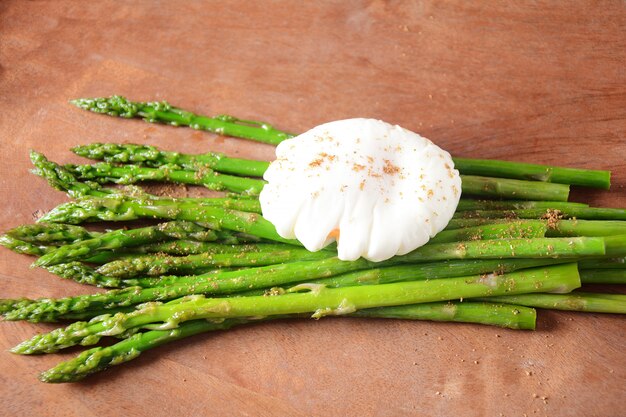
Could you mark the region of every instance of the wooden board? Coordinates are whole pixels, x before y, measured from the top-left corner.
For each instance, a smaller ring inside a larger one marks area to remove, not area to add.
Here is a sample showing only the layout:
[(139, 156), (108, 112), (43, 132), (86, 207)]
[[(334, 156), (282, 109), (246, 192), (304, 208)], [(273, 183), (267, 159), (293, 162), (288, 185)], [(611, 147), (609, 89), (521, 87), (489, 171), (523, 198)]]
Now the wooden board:
[[(626, 9), (623, 2), (439, 2), (435, 1), (261, 2), (236, 1), (128, 2), (101, 0), (87, 5), (73, 1), (29, 2), (4, 0), (0, 6), (0, 176), (0, 230), (33, 221), (33, 216), (67, 199), (29, 173), (28, 149), (35, 149), (60, 162), (79, 161), (68, 152), (69, 146), (96, 141), (140, 142), (188, 152), (219, 151), (243, 157), (272, 158), (272, 147), (188, 130), (104, 117), (83, 112), (66, 103), (71, 98), (121, 94), (139, 100), (165, 100), (205, 114), (225, 113), (274, 123), (278, 128), (298, 132), (326, 121), (356, 116), (381, 118), (419, 132), (458, 156), (494, 158), (614, 170), (612, 191), (575, 191), (575, 199), (613, 207), (626, 207)], [(20, 357), (4, 351), (22, 340), (51, 326), (0, 322), (0, 414), (14, 416), (180, 415), (523, 416), (626, 416), (625, 321), (612, 315), (541, 312), (537, 332), (516, 332), (472, 325), (349, 319), (271, 323), (195, 337), (145, 354), (139, 359), (78, 384), (50, 386), (38, 382), (35, 374), (78, 352), (38, 357)], [(2, 250), (0, 254), (0, 297), (55, 296), (92, 291), (29, 267), (31, 259)]]

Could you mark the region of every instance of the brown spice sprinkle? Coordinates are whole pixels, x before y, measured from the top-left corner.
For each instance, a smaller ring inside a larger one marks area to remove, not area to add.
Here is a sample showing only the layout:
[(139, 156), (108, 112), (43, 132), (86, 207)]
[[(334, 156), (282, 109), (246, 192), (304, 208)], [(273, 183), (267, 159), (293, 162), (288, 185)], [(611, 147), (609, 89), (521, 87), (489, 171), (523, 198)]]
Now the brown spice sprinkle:
[(316, 159), (309, 163), (310, 168), (311, 167), (317, 167), (324, 163), (325, 160), (328, 160), (330, 162), (334, 161), (337, 157), (334, 155), (330, 155), (324, 152), (320, 153), (319, 154), (319, 158)]
[(386, 174), (390, 175), (394, 175), (401, 172), (401, 168), (393, 164), (390, 160), (384, 159), (385, 166), (383, 168), (383, 172)]
[(563, 214), (560, 210), (556, 209), (547, 209), (545, 214), (540, 218), (546, 220), (547, 220), (547, 224), (548, 228), (553, 230), (558, 228), (558, 222), (563, 218)]
[(364, 170), (366, 168), (365, 166), (360, 164), (354, 163), (352, 169), (356, 172), (358, 172)]

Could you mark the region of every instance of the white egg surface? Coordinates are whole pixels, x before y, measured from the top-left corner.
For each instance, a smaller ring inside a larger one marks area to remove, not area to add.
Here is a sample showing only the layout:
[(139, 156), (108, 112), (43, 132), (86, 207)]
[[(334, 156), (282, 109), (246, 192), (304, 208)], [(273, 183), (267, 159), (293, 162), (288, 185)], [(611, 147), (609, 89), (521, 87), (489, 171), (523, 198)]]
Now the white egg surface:
[(409, 252), (427, 243), (429, 239), (446, 227), (457, 207), (461, 192), (461, 180), (449, 153), (443, 150), (424, 137), (396, 125), (373, 119), (356, 118), (326, 123), (279, 144), (276, 150), (276, 160), (271, 163), (263, 177), (267, 182), (260, 195), (263, 216), (273, 224), (283, 238), (297, 238), (309, 251), (316, 251), (337, 240), (338, 257), (343, 260), (355, 260), (362, 257), (372, 261), (380, 261)]

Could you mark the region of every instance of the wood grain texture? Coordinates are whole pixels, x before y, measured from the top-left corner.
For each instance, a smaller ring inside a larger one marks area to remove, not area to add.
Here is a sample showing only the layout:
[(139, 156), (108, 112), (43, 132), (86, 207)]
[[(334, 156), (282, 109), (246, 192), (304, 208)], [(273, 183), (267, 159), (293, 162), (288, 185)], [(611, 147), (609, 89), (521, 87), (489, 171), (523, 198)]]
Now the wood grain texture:
[[(608, 206), (626, 207), (626, 11), (623, 1), (593, 2), (336, 1), (318, 2), (184, 1), (90, 2), (89, 7), (74, 1), (4, 1), (0, 5), (0, 189), (2, 230), (33, 220), (33, 215), (66, 199), (29, 173), (28, 149), (36, 149), (61, 162), (78, 161), (68, 151), (69, 146), (96, 141), (141, 142), (186, 152), (219, 151), (238, 156), (271, 159), (272, 147), (188, 130), (112, 119), (83, 112), (67, 104), (69, 98), (121, 94), (140, 100), (168, 99), (173, 104), (207, 114), (225, 113), (272, 122), (279, 128), (298, 132), (326, 121), (354, 116), (379, 118), (419, 132), (459, 156), (494, 158), (614, 170), (611, 192), (575, 191), (575, 199)], [(347, 319), (271, 323), (196, 337), (150, 352), (135, 361), (79, 384), (52, 386), (39, 383), (34, 375), (76, 352), (40, 357), (23, 357), (0, 353), (0, 414), (15, 416), (179, 415), (520, 416), (626, 416), (625, 320), (611, 315), (541, 312), (537, 332), (518, 332), (466, 325)], [(52, 296), (92, 291), (28, 267), (31, 260), (0, 250), (0, 297)], [(48, 326), (0, 322), (0, 347), (3, 351)]]

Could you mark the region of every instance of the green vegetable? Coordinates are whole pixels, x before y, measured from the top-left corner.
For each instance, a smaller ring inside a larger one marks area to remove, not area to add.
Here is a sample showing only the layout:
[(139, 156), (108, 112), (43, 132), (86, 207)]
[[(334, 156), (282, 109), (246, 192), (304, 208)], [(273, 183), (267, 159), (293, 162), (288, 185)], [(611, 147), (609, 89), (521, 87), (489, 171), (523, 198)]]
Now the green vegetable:
[(131, 257), (113, 261), (99, 267), (96, 271), (101, 274), (114, 277), (124, 278), (142, 276), (160, 276), (168, 274), (178, 275), (183, 274), (193, 274), (208, 268), (227, 267), (255, 267), (302, 260), (311, 260), (328, 258), (332, 255), (327, 252), (310, 252), (305, 249), (290, 245), (284, 245), (280, 247), (276, 245), (271, 245), (275, 250), (254, 251), (248, 252), (215, 254), (207, 253), (180, 257), (159, 255)]
[[(92, 374), (134, 359), (147, 350), (194, 335), (219, 330), (226, 330), (236, 325), (252, 322), (244, 319), (227, 319), (218, 323), (202, 320), (193, 320), (182, 323), (175, 329), (163, 330), (153, 330), (137, 333), (113, 345), (105, 347), (96, 347), (83, 352), (75, 358), (63, 362), (40, 374), (40, 381), (52, 383), (76, 382)], [(515, 329), (535, 329), (536, 313), (534, 309), (525, 307), (497, 304), (469, 302), (458, 303), (446, 302), (429, 303), (361, 310), (348, 315), (352, 317), (385, 318), (416, 320), (449, 321), (486, 324)], [(284, 318), (282, 315), (274, 318)]]
[(44, 267), (79, 260), (87, 259), (99, 251), (143, 245), (152, 242), (170, 239), (192, 238), (198, 240), (215, 240), (215, 235), (212, 231), (191, 222), (181, 221), (173, 221), (153, 226), (127, 230), (120, 229), (99, 235), (93, 238), (76, 242), (68, 245), (61, 246), (45, 254), (35, 261), (34, 265)]
[[(47, 353), (79, 344), (87, 345), (96, 343), (100, 337), (120, 334), (132, 328), (154, 324), (156, 330), (175, 328), (178, 324), (189, 320), (255, 317), (313, 312), (312, 318), (320, 318), (324, 316), (349, 314), (360, 309), (450, 300), (464, 298), (530, 293), (539, 291), (568, 292), (581, 285), (576, 263), (517, 271), (509, 274), (453, 278), (428, 281), (419, 281), (329, 289), (321, 285), (301, 284), (291, 289), (292, 293), (276, 296), (261, 296), (218, 298), (206, 298), (200, 295), (189, 296), (166, 304), (150, 303), (139, 306), (137, 310), (127, 314), (119, 313), (97, 317), (88, 322), (77, 322), (65, 328), (57, 329), (49, 333), (37, 335), (13, 348), (11, 352), (23, 354)], [(309, 290), (303, 293), (298, 290)]]
[(489, 302), (497, 302), (512, 303), (532, 307), (551, 309), (588, 312), (605, 313), (626, 314), (626, 294), (608, 294), (581, 292), (575, 292), (570, 294), (525, 294), (506, 296), (496, 296), (482, 299)]
[(143, 181), (161, 181), (204, 186), (209, 189), (219, 191), (226, 190), (238, 193), (259, 194), (265, 184), (262, 180), (217, 173), (209, 168), (202, 167), (197, 170), (184, 170), (175, 166), (165, 165), (157, 168), (153, 168), (136, 165), (130, 165), (116, 166), (111, 163), (102, 162), (94, 165), (64, 165), (66, 169), (78, 178), (84, 180), (91, 180), (102, 183), (132, 184)]
[(580, 273), (581, 280), (583, 284), (626, 284), (626, 269), (582, 269)]
[(223, 135), (255, 140), (275, 145), (294, 135), (279, 131), (265, 123), (238, 119), (227, 115), (221, 115), (214, 117), (201, 116), (172, 106), (165, 102), (131, 102), (120, 96), (112, 96), (108, 98), (82, 99), (71, 100), (71, 104), (93, 112), (128, 118), (138, 117), (150, 122), (157, 122), (169, 124), (175, 126), (187, 126), (199, 130), (204, 130)]
[(525, 163), (504, 161), (481, 159), (454, 158), (455, 168), (466, 174), (510, 178), (558, 183), (600, 188), (609, 189), (610, 185), (610, 171), (593, 170), (558, 167), (553, 167), (542, 165)]
[(190, 201), (175, 199), (164, 199), (155, 200), (147, 198), (135, 198), (120, 195), (102, 198), (90, 197), (59, 205), (42, 217), (40, 221), (59, 223), (77, 224), (82, 222), (102, 220), (107, 221), (123, 221), (144, 218), (178, 220), (182, 220), (205, 223), (210, 228), (219, 230), (223, 228), (279, 242), (299, 245), (297, 241), (280, 237), (271, 223), (258, 214), (229, 209), (221, 207), (195, 203)]
[(128, 288), (121, 290), (113, 290), (105, 293), (57, 299), (28, 300), (21, 303), (12, 311), (5, 313), (5, 320), (51, 321), (65, 314), (100, 308), (112, 308), (158, 300), (168, 300), (192, 294), (227, 294), (250, 289), (260, 289), (320, 278), (324, 278), (343, 273), (377, 267), (391, 266), (396, 264), (422, 262), (450, 259), (492, 259), (532, 257), (537, 258), (552, 258), (559, 257), (575, 259), (581, 256), (599, 256), (605, 253), (605, 238), (540, 238), (538, 239), (519, 239), (483, 241), (426, 245), (406, 255), (395, 257), (383, 262), (375, 263), (362, 259), (349, 262), (331, 258), (319, 260), (294, 262), (236, 271), (216, 272), (209, 275), (190, 277), (180, 277), (175, 284), (164, 287), (143, 288)]
[(187, 170), (198, 170), (202, 168), (208, 168), (218, 172), (241, 176), (262, 177), (269, 164), (268, 162), (235, 158), (229, 157), (223, 154), (210, 152), (202, 154), (193, 155), (176, 152), (164, 151), (150, 145), (108, 143), (92, 143), (71, 148), (75, 154), (88, 158), (112, 163), (125, 164), (136, 164), (156, 168), (166, 165), (177, 166)]
[[(176, 126), (187, 126), (197, 129), (207, 130), (217, 134), (242, 138), (275, 145), (295, 135), (279, 131), (266, 123), (254, 121), (247, 121), (224, 115), (212, 118), (198, 115), (172, 106), (165, 102), (154, 102), (150, 103), (132, 102), (121, 96), (112, 96), (108, 98), (79, 99), (70, 101), (74, 105), (93, 112), (128, 118), (138, 117), (150, 122), (157, 122), (170, 124)], [(503, 161), (460, 158), (454, 158), (455, 166), (461, 173), (471, 175), (500, 177), (588, 186), (608, 189), (610, 185), (610, 172), (606, 171), (553, 167), (542, 165)]]

